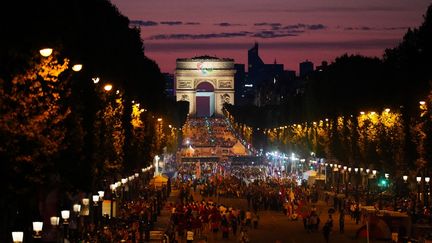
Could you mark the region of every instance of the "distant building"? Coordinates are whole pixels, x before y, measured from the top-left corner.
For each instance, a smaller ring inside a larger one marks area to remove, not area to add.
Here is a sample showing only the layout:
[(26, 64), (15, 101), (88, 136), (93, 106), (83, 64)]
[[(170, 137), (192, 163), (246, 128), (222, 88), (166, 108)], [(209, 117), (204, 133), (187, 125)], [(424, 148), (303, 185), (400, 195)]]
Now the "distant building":
[[(247, 83), (247, 87), (243, 87), (243, 91), (240, 93), (246, 93), (254, 96), (254, 104), (258, 106), (271, 105), (276, 105), (281, 103), (288, 96), (285, 94), (288, 90), (291, 82), (295, 79), (295, 72), (291, 71), (284, 71), (284, 64), (278, 64), (275, 59), (274, 64), (265, 64), (259, 55), (259, 46), (256, 42), (253, 47), (248, 50), (248, 68)], [(249, 99), (244, 102), (250, 102)], [(246, 89), (251, 88), (251, 91)]]
[(316, 67), (316, 71), (320, 72), (324, 70), (328, 67), (328, 65), (327, 61), (322, 61), (321, 65)]
[(247, 75), (245, 71), (245, 64), (235, 64), (234, 67), (236, 71), (234, 78), (235, 90), (235, 97), (236, 105), (246, 105), (251, 104), (254, 102), (255, 96), (254, 84), (248, 82)]
[(174, 80), (174, 75), (169, 73), (163, 73), (163, 76), (165, 80), (165, 92), (168, 98), (172, 98), (175, 97)]
[(306, 60), (306, 61), (300, 63), (299, 66), (300, 78), (304, 78), (307, 75), (313, 72), (314, 70), (314, 64), (310, 61)]
[(176, 82), (175, 88), (176, 98), (177, 101), (189, 101), (189, 114), (200, 117), (223, 116), (222, 109), (225, 103), (234, 104), (235, 95), (234, 86), (234, 76), (236, 71), (234, 67), (234, 60), (227, 58), (220, 58), (209, 56), (200, 56), (192, 58), (181, 58), (177, 59), (176, 64), (175, 78)]

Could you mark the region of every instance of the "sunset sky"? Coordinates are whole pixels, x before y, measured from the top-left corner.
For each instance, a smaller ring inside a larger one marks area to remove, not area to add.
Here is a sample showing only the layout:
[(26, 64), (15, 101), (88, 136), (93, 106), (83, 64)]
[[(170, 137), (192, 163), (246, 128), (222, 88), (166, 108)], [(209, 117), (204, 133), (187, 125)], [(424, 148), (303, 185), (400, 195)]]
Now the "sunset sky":
[(114, 5), (136, 25), (140, 25), (146, 55), (158, 63), (163, 72), (174, 72), (176, 58), (191, 57), (204, 54), (232, 58), (238, 63), (247, 63), (247, 50), (257, 41), (260, 45), (260, 55), (266, 63), (276, 62), (285, 64), (285, 69), (298, 70), (298, 63), (307, 59), (319, 64), (324, 60), (331, 62), (336, 57), (345, 53), (372, 56), (382, 56), (384, 49), (395, 46), (409, 27), (417, 27), (422, 23), (423, 15), (431, 1), (424, 0), (276, 0), (111, 0)]

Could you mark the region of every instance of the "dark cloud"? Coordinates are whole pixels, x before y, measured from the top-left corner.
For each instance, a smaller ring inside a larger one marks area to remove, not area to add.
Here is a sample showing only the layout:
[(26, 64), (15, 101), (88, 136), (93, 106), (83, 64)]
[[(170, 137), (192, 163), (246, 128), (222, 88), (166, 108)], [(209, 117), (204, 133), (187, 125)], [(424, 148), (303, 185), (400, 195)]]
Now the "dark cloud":
[(181, 25), (184, 23), (181, 21), (161, 21), (160, 24), (165, 25)]
[(328, 28), (325, 25), (321, 24), (306, 24), (298, 23), (300, 24), (289, 25), (283, 26), (282, 29), (291, 30), (295, 29), (312, 30), (320, 30)]
[(156, 35), (149, 37), (149, 39), (154, 40), (171, 40), (175, 39), (179, 40), (192, 39), (196, 40), (197, 39), (205, 39), (224, 38), (241, 37), (250, 35), (250, 32), (244, 31), (240, 31), (242, 32), (233, 32), (221, 33), (201, 34), (171, 34), (165, 35), (167, 34)]
[(327, 27), (322, 24), (312, 24), (310, 25), (306, 25), (306, 28), (309, 30), (319, 30), (324, 29)]
[(402, 30), (405, 30), (409, 28), (407, 27), (382, 27), (384, 28), (378, 27), (372, 27), (364, 26), (361, 26), (357, 27), (345, 27), (344, 30), (349, 31), (384, 31)]
[(138, 26), (154, 26), (158, 25), (158, 23), (153, 21), (136, 20), (135, 20), (131, 20), (130, 23), (131, 25)]
[(200, 25), (200, 23), (198, 22), (187, 22), (183, 24), (187, 25)]
[(328, 7), (322, 7), (300, 8), (286, 9), (283, 11), (293, 13), (303, 13), (324, 12), (369, 12), (373, 11), (378, 12), (387, 12), (402, 11), (406, 11), (409, 9), (395, 6), (370, 6), (348, 7), (330, 7), (326, 6)]
[[(394, 39), (379, 39), (357, 40), (353, 40), (347, 41), (343, 40), (339, 41), (330, 41), (326, 42), (318, 41), (314, 42), (294, 41), (271, 42), (265, 43), (260, 43), (260, 47), (267, 49), (281, 49), (288, 50), (292, 49), (309, 50), (320, 50), (324, 49), (331, 50), (342, 50), (345, 52), (352, 50), (375, 49), (383, 49), (392, 47), (396, 45), (400, 42), (400, 38)], [(179, 42), (146, 42), (146, 50), (155, 52), (176, 51), (189, 51), (202, 49), (221, 50), (233, 50), (244, 49), (246, 50), (250, 48), (252, 44), (251, 42), (246, 42), (240, 43), (236, 42), (224, 43), (200, 42), (187, 43)]]
[(256, 23), (253, 25), (258, 26), (280, 26), (283, 24), (279, 23), (273, 23), (263, 22), (259, 22), (261, 23)]
[(253, 37), (264, 38), (275, 38), (291, 36), (298, 36), (298, 33), (289, 32), (285, 32), (269, 31), (262, 31), (255, 33), (251, 36)]
[(223, 22), (214, 24), (215, 25), (223, 27), (238, 26), (242, 26), (241, 24), (231, 23), (226, 22)]
[[(186, 33), (178, 34), (163, 34), (151, 36), (147, 39), (154, 40), (172, 40), (201, 39), (229, 38), (242, 37), (249, 37), (266, 39), (275, 38), (288, 37), (293, 36), (297, 36), (307, 31), (314, 31), (324, 29), (327, 27), (322, 24), (299, 24), (293, 25), (283, 26), (279, 23), (256, 23), (255, 26), (261, 26), (265, 27), (258, 30), (250, 31), (226, 32), (219, 33), (199, 34), (190, 34)], [(225, 27), (233, 25), (230, 23), (225, 22), (221, 23), (216, 24)]]

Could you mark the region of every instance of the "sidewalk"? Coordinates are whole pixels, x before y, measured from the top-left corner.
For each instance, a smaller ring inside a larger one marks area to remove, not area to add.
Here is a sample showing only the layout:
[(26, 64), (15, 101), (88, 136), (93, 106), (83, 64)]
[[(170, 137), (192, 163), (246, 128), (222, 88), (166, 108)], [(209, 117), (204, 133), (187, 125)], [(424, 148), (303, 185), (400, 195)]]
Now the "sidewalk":
[(164, 206), (161, 211), (161, 215), (159, 216), (158, 217), (156, 222), (155, 223), (153, 231), (154, 230), (167, 230), (170, 225), (170, 221), (171, 213), (169, 208), (168, 207), (169, 204), (171, 203), (175, 204), (175, 203), (179, 196), (179, 190), (177, 189), (172, 189), (170, 194)]

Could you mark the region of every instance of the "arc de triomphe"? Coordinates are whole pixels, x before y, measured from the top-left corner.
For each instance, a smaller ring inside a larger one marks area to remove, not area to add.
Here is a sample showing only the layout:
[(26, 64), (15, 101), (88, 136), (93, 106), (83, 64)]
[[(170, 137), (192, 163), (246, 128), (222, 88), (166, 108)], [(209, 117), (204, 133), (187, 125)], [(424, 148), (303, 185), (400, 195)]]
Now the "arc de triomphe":
[(195, 116), (217, 116), (222, 115), (223, 104), (226, 103), (234, 104), (234, 76), (235, 72), (233, 59), (212, 57), (210, 56), (202, 56), (198, 57), (177, 59), (176, 64), (175, 79), (176, 101), (184, 100), (189, 102), (189, 114)]

